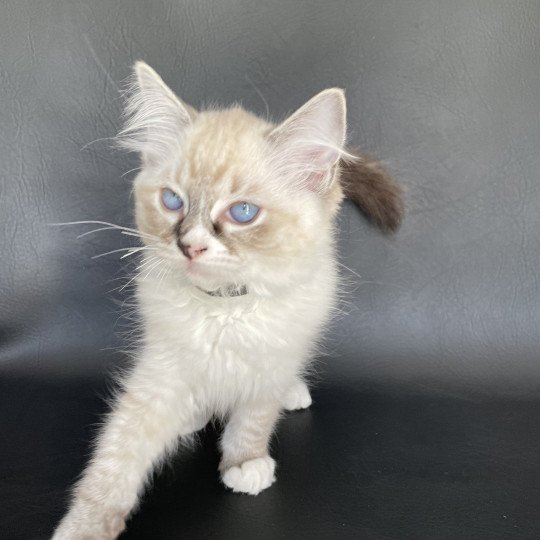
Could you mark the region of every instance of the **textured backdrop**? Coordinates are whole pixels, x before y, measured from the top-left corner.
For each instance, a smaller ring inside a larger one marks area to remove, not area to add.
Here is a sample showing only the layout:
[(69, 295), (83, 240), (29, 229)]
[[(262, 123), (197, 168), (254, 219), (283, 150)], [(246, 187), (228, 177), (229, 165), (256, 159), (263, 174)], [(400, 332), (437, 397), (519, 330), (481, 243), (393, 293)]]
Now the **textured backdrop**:
[(124, 263), (117, 254), (95, 259), (91, 257), (128, 245), (130, 238), (113, 231), (76, 238), (91, 227), (53, 227), (50, 223), (99, 219), (129, 226), (132, 222), (130, 187), (138, 159), (114, 149), (111, 139), (121, 126), (121, 88), (135, 59), (146, 59), (183, 98), (195, 106), (238, 101), (255, 112), (282, 118), (324, 87), (347, 88), (350, 142), (381, 158), (407, 191), (408, 213), (402, 230), (393, 238), (380, 234), (348, 203), (340, 216), (339, 250), (347, 294), (343, 313), (327, 331), (327, 356), (322, 358), (312, 409), (288, 416), (281, 424), (272, 451), (279, 463), (279, 482), (255, 499), (227, 493), (218, 483), (215, 432), (206, 430), (202, 447), (184, 453), (162, 473), (131, 523), (125, 539), (364, 538), (537, 538), (540, 529), (539, 406), (540, 391), (539, 300), (540, 235), (540, 1), (485, 0), (311, 0), (250, 2), (246, 0), (1, 0), (0, 9), (0, 537), (25, 540), (47, 539), (65, 508), (66, 492), (86, 462), (91, 438), (103, 410), (107, 373), (126, 362), (119, 305)]
[(540, 186), (540, 96), (539, 2), (326, 1), (219, 2), (121, 1), (35, 1), (3, 2), (0, 8), (0, 77), (2, 100), (0, 111), (0, 204), (2, 255), (0, 271), (0, 362), (2, 371), (15, 373), (31, 366), (35, 373), (94, 371), (123, 360), (104, 348), (123, 345), (113, 329), (117, 316), (110, 291), (122, 266), (116, 255), (91, 261), (92, 256), (127, 244), (116, 232), (75, 239), (88, 228), (56, 229), (47, 223), (91, 219), (131, 224), (130, 182), (137, 159), (114, 150), (109, 139), (119, 130), (122, 101), (119, 92), (136, 58), (149, 62), (184, 99), (196, 106), (238, 101), (251, 110), (281, 118), (323, 87), (341, 86), (347, 89), (350, 141), (382, 158), (407, 190), (408, 216), (399, 235), (388, 239), (366, 224), (352, 207), (346, 206), (341, 217), (340, 253), (342, 262), (361, 278), (344, 269), (352, 284), (345, 314), (330, 331), (328, 377), (352, 376), (378, 384), (413, 384), (425, 389), (527, 394), (540, 388), (539, 346)]

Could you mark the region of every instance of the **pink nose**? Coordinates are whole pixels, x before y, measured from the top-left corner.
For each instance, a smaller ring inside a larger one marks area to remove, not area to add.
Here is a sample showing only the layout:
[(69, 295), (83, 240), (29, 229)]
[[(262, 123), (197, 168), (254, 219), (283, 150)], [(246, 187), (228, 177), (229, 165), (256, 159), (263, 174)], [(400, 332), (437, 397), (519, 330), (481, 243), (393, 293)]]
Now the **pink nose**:
[(185, 245), (179, 242), (179, 246), (183, 254), (189, 259), (193, 259), (199, 256), (203, 253), (208, 250), (208, 247), (200, 245), (195, 245), (193, 246), (189, 245)]

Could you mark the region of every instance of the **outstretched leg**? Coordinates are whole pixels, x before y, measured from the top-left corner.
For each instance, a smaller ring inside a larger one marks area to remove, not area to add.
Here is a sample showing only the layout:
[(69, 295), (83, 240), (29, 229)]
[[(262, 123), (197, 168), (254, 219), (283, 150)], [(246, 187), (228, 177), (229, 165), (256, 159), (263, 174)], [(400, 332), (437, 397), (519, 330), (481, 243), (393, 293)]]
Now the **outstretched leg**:
[(196, 408), (191, 395), (186, 387), (177, 381), (173, 382), (160, 375), (159, 380), (152, 380), (152, 374), (140, 372), (132, 376), (98, 439), (92, 460), (74, 490), (72, 503), (69, 511), (55, 531), (53, 540), (111, 540), (117, 537), (125, 526), (125, 519), (136, 505), (144, 484), (154, 465), (168, 449), (173, 448), (179, 436), (191, 433), (204, 426), (206, 419)]
[(269, 456), (268, 451), (269, 440), (279, 415), (281, 404), (277, 402), (266, 402), (264, 403), (248, 403), (236, 407), (230, 417), (221, 441), (222, 457), (220, 468), (223, 483), (234, 491), (255, 495), (271, 485), (275, 480), (275, 461)]

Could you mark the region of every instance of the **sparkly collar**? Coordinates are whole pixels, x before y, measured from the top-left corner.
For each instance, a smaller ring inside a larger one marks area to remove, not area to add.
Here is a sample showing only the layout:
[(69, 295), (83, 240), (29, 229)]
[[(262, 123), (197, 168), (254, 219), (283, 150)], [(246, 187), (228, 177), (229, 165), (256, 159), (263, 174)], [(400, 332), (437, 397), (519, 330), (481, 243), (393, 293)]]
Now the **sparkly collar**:
[(238, 285), (229, 285), (227, 286), (221, 287), (215, 290), (210, 291), (197, 287), (200, 290), (210, 296), (217, 297), (236, 297), (243, 296), (249, 293), (246, 285), (236, 286)]

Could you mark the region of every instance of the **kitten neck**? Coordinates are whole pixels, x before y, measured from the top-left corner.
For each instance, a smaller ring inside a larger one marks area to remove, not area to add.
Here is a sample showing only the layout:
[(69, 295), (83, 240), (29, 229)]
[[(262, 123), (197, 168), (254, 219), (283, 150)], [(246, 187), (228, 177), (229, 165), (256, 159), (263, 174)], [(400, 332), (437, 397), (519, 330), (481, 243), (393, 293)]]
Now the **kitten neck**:
[(210, 296), (219, 297), (234, 297), (243, 296), (249, 293), (246, 285), (242, 285), (240, 286), (232, 284), (210, 291), (208, 291), (200, 287), (196, 287), (200, 290)]

